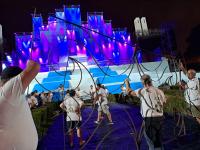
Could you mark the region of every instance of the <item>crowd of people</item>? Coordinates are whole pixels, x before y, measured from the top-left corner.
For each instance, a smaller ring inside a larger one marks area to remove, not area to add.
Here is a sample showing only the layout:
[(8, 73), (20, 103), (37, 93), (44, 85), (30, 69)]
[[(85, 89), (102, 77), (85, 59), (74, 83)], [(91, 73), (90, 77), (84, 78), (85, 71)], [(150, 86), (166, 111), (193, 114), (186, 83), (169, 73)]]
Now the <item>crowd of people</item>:
[[(0, 131), (4, 131), (5, 135), (0, 132), (0, 149), (33, 150), (37, 149), (38, 138), (37, 133), (31, 114), (30, 108), (35, 108), (53, 101), (52, 100), (53, 95), (51, 91), (47, 93), (43, 92), (39, 94), (36, 90), (26, 97), (27, 101), (23, 96), (27, 87), (39, 72), (40, 66), (36, 61), (29, 60), (26, 69), (23, 70), (18, 67), (9, 67), (3, 70), (1, 74), (0, 103)], [(130, 86), (129, 80), (127, 78), (124, 82), (126, 87), (121, 86), (122, 96), (135, 96), (139, 98), (141, 102), (141, 115), (144, 121), (144, 134), (150, 150), (158, 149), (162, 150), (163, 148), (162, 139), (163, 107), (167, 100), (166, 99), (163, 91), (153, 86), (152, 80), (150, 76), (146, 74), (141, 76), (141, 81), (144, 87), (134, 91)], [(82, 138), (81, 124), (82, 120), (81, 109), (83, 108), (84, 104), (81, 94), (80, 88), (68, 90), (65, 91), (64, 86), (60, 84), (58, 91), (61, 95), (62, 100), (60, 107), (66, 112), (67, 130), (69, 136), (70, 146), (73, 147), (74, 130), (76, 128), (80, 146), (82, 146), (85, 142)], [(188, 82), (181, 81), (179, 84), (181, 88), (185, 90), (185, 100), (192, 115), (200, 125), (200, 90), (199, 81), (196, 77), (196, 71), (192, 69), (186, 70), (180, 62), (180, 68), (188, 78)], [(109, 126), (114, 124), (109, 108), (108, 95), (109, 93), (105, 86), (97, 83), (96, 86), (91, 85), (88, 95), (89, 94), (94, 105), (98, 105), (98, 113), (97, 120), (93, 122), (98, 125), (99, 125), (104, 118), (104, 115), (107, 116)]]
[(26, 98), (28, 102), (30, 108), (33, 109), (31, 108), (36, 108), (42, 106), (43, 106), (48, 103), (51, 103), (52, 102), (53, 94), (51, 91), (47, 92), (43, 92), (39, 93), (38, 92), (36, 89), (35, 91), (31, 92), (31, 94), (26, 95)]

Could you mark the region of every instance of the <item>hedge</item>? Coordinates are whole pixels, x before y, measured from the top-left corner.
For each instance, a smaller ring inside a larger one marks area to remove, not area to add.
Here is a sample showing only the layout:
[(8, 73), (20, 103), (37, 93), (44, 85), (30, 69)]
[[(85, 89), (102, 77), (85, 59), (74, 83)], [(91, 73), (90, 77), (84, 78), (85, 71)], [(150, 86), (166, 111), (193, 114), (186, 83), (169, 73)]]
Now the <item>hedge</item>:
[[(183, 92), (185, 91), (180, 91), (175, 85), (174, 87), (168, 90), (162, 89), (164, 92), (167, 99), (167, 101), (164, 105), (164, 112), (171, 113), (177, 112), (186, 113), (187, 107), (187, 105), (184, 99)], [(139, 106), (140, 105), (140, 101), (139, 98), (130, 96), (126, 99), (126, 103)], [(123, 101), (121, 100), (119, 100), (119, 95), (109, 95), (108, 99), (110, 102), (114, 102), (123, 103)]]
[(175, 90), (167, 90), (169, 91), (165, 91), (165, 95), (167, 99), (167, 101), (165, 105), (164, 106), (164, 112), (169, 112), (167, 113), (174, 112), (178, 112), (185, 113), (186, 115), (187, 105), (187, 104), (185, 100), (183, 95), (183, 91)]
[(54, 116), (56, 112), (59, 108), (59, 104), (57, 103), (49, 103), (44, 106), (34, 109), (32, 109), (32, 114), (35, 125), (38, 133), (39, 139), (43, 136), (44, 136), (49, 126), (49, 124), (50, 126), (53, 120), (52, 117)]

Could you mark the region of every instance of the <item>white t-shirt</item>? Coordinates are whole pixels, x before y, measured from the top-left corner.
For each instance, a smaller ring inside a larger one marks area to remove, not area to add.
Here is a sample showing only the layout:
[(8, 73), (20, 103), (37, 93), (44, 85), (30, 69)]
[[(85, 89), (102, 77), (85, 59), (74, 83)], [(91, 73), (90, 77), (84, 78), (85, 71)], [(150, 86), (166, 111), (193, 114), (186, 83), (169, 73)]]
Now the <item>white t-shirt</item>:
[(64, 102), (64, 104), (67, 109), (67, 121), (81, 121), (82, 119), (81, 114), (78, 115), (75, 111), (81, 106), (83, 105), (83, 100), (82, 102), (79, 98), (75, 97), (68, 97)]
[(98, 104), (101, 105), (99, 104), (104, 105), (108, 104), (107, 93), (105, 89), (101, 88), (98, 90), (98, 94), (101, 94), (101, 98), (100, 96)]
[(68, 94), (66, 94), (64, 98), (64, 101), (68, 99), (69, 97), (70, 99), (70, 95)]
[(186, 89), (184, 94), (185, 96), (186, 102), (190, 104), (190, 102), (193, 106), (193, 104), (197, 106), (200, 106), (200, 93), (199, 82), (198, 78), (194, 78), (192, 79), (187, 82)]
[(95, 88), (90, 88), (90, 91), (89, 91), (91, 95), (94, 95), (95, 91), (96, 91)]
[(26, 99), (28, 100), (27, 101), (30, 106), (32, 105), (32, 101), (30, 97)]
[(105, 89), (106, 95), (107, 97), (109, 94), (109, 93), (108, 89)]
[(47, 102), (47, 98), (43, 92), (40, 96), (42, 100), (43, 103), (46, 103)]
[(53, 94), (51, 92), (50, 95), (48, 93), (47, 100), (48, 102), (52, 102)]
[(0, 150), (36, 150), (38, 142), (38, 137), (35, 125), (32, 116), (28, 103), (25, 98), (20, 75), (17, 76), (11, 79), (1, 87), (0, 88)]
[(150, 117), (163, 116), (163, 102), (166, 102), (166, 100), (163, 92), (159, 89), (152, 86), (147, 89), (148, 88), (143, 88), (136, 91), (135, 90), (137, 97), (139, 97), (141, 101), (141, 115), (144, 117)]
[(33, 103), (37, 106), (38, 105), (38, 101), (36, 97), (35, 96), (31, 96), (31, 100), (32, 102)]
[(81, 98), (82, 97), (86, 95), (85, 91), (83, 90), (77, 90), (76, 93), (77, 97)]
[(127, 87), (121, 87), (122, 93), (125, 97), (127, 95), (126, 88)]

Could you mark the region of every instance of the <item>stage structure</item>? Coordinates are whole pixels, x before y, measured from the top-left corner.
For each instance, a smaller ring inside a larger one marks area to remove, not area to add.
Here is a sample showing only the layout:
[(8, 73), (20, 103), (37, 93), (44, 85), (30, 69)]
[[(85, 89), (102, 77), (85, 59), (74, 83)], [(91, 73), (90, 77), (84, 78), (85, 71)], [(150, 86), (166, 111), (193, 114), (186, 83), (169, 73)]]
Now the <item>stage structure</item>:
[(170, 57), (174, 56), (177, 47), (176, 46), (176, 40), (174, 30), (174, 25), (167, 23), (161, 25), (160, 28), (150, 29), (148, 28), (147, 24), (146, 17), (140, 17), (142, 18), (136, 17), (134, 20), (135, 33), (134, 34), (136, 38), (137, 39), (135, 39), (138, 46), (136, 55), (139, 63), (146, 61), (146, 62), (157, 61), (161, 61), (161, 59), (164, 55), (166, 57)]
[[(42, 65), (42, 71), (58, 70), (62, 67), (69, 65), (68, 56), (76, 56), (84, 57), (88, 64), (89, 65), (95, 64), (93, 57), (102, 65), (115, 65), (126, 64), (130, 63), (131, 56), (133, 56), (134, 51), (134, 47), (130, 45), (132, 45), (130, 34), (128, 33), (126, 28), (121, 28), (113, 29), (112, 26), (111, 20), (105, 20), (102, 12), (91, 12), (87, 13), (87, 21), (82, 21), (81, 16), (80, 5), (71, 5), (69, 6), (65, 6), (61, 9), (55, 9), (55, 13), (49, 15), (47, 24), (43, 19), (41, 14), (32, 14), (32, 23), (33, 31), (30, 33), (15, 33), (16, 45), (16, 49), (11, 56), (13, 60), (12, 64), (18, 65), (24, 69), (26, 62), (30, 57), (35, 58), (39, 58), (39, 60)], [(51, 68), (53, 65), (53, 69)]]

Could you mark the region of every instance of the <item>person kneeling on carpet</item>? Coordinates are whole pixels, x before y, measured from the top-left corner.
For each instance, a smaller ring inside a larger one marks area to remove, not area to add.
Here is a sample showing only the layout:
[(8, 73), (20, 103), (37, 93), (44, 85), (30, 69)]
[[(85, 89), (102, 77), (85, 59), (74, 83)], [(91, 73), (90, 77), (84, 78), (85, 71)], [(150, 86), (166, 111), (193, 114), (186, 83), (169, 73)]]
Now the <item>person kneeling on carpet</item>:
[(141, 78), (141, 81), (144, 87), (135, 91), (134, 91), (130, 88), (130, 84), (127, 78), (125, 81), (126, 87), (126, 88), (128, 95), (136, 96), (140, 98), (141, 102), (141, 115), (142, 115), (144, 119), (145, 127), (144, 135), (145, 137), (150, 150), (162, 150), (163, 148), (161, 140), (162, 127), (163, 117), (163, 103), (167, 102), (166, 101), (164, 93), (159, 89), (153, 86), (151, 78), (149, 75), (144, 74)]
[(76, 127), (77, 133), (77, 135), (79, 139), (79, 143), (81, 147), (84, 143), (86, 142), (82, 140), (81, 122), (82, 121), (81, 110), (81, 109), (84, 103), (80, 99), (76, 97), (76, 93), (75, 90), (70, 90), (69, 94), (60, 105), (61, 108), (67, 112), (67, 118), (66, 116), (67, 124), (67, 125), (69, 137), (70, 146), (73, 147), (73, 139), (74, 135), (73, 131)]
[(102, 118), (102, 112), (106, 114), (108, 118), (110, 126), (111, 125), (113, 124), (111, 114), (109, 110), (107, 95), (107, 93), (105, 89), (103, 88), (102, 88), (101, 84), (97, 84), (97, 95), (94, 99), (94, 103), (96, 103), (97, 101), (98, 107), (98, 116), (97, 121), (94, 122), (97, 124), (99, 124)]

